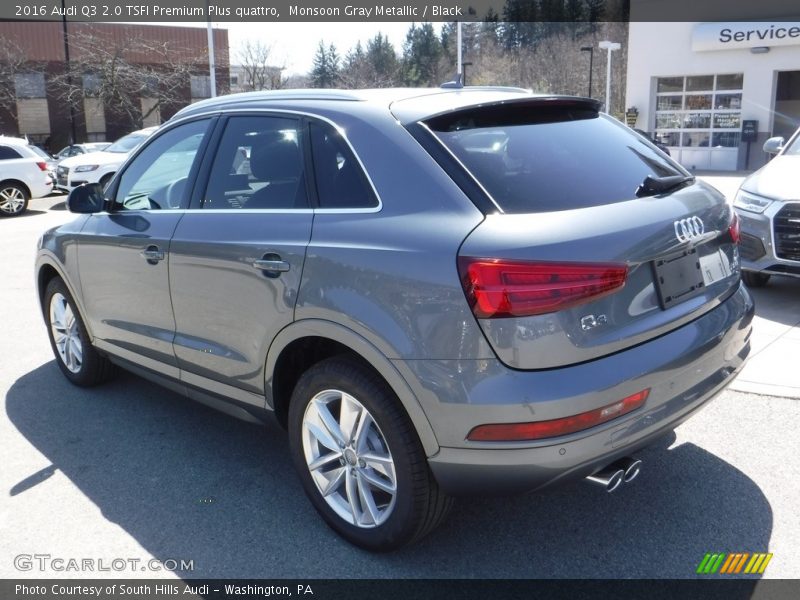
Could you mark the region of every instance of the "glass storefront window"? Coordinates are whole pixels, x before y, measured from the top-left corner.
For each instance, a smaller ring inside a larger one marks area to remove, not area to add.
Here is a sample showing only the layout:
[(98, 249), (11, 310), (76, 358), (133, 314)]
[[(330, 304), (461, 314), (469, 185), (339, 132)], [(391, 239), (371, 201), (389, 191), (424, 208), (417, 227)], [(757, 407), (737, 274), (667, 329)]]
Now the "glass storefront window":
[(742, 97), (742, 93), (736, 93), (734, 94), (716, 94), (714, 105), (716, 109), (741, 109)]
[(670, 77), (668, 78), (659, 78), (657, 81), (657, 93), (670, 92), (683, 92), (684, 77)]
[(687, 129), (707, 129), (711, 127), (711, 113), (686, 113), (683, 119), (683, 127)]
[(666, 96), (657, 96), (657, 110), (679, 110), (682, 108), (683, 96), (679, 95), (670, 95)]
[(686, 95), (686, 109), (697, 110), (707, 110), (712, 108), (712, 94), (704, 94), (702, 95)]
[(716, 75), (716, 90), (741, 90), (743, 87), (743, 74)]
[(739, 129), (741, 126), (741, 117), (740, 113), (714, 113), (713, 124), (714, 129)]
[(681, 127), (681, 116), (677, 113), (665, 113), (656, 115), (656, 129), (676, 129)]
[(678, 132), (656, 132), (655, 136), (658, 141), (668, 146), (678, 146), (681, 134)]
[(686, 78), (686, 91), (709, 91), (714, 89), (714, 75), (709, 75), (707, 76), (690, 76)]
[(739, 132), (719, 132), (712, 135), (712, 147), (729, 147), (734, 148), (739, 146), (741, 135)]
[(711, 137), (709, 132), (684, 132), (681, 146), (686, 147), (708, 147), (710, 138)]

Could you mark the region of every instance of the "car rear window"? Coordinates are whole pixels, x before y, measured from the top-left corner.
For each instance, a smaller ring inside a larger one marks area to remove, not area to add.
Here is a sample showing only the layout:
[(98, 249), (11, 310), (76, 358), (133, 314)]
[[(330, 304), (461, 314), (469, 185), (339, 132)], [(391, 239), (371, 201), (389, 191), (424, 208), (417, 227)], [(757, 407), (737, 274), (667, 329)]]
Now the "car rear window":
[(575, 209), (634, 199), (638, 187), (648, 175), (659, 177), (687, 174), (681, 167), (661, 153), (655, 146), (612, 118), (600, 114), (588, 103), (573, 102), (496, 105), (442, 115), (425, 121), (430, 130), (460, 161), (505, 213), (526, 213)]
[(21, 154), (14, 149), (8, 146), (0, 146), (0, 160), (15, 159), (22, 158)]

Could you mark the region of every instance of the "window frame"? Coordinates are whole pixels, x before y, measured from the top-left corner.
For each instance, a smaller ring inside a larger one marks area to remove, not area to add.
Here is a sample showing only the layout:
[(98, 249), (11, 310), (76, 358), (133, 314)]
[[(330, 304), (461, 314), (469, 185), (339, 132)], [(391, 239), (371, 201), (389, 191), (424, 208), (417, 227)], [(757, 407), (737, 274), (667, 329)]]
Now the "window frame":
[[(210, 142), (218, 127), (218, 115), (204, 114), (185, 118), (165, 126), (151, 135), (126, 159), (121, 167), (115, 174), (111, 185), (105, 192), (106, 203), (109, 208), (108, 213), (115, 214), (145, 212), (167, 212), (184, 211), (189, 208), (197, 182), (198, 173), (208, 151)], [(115, 210), (115, 204), (114, 199), (117, 194), (121, 180), (125, 173), (141, 154), (153, 143), (172, 130), (195, 121), (208, 121), (208, 127), (204, 137), (198, 149), (187, 177), (189, 185), (181, 206), (177, 208), (149, 209), (133, 209)]]
[[(234, 212), (238, 214), (251, 212), (260, 214), (274, 212), (285, 213), (290, 212), (303, 213), (312, 212), (316, 213), (341, 214), (376, 213), (383, 209), (383, 201), (360, 156), (347, 136), (334, 121), (321, 115), (301, 110), (285, 109), (232, 108), (215, 110), (193, 116), (200, 119), (213, 113), (218, 119), (215, 128), (208, 137), (208, 141), (203, 159), (198, 169), (199, 173), (195, 181), (187, 210), (194, 212)], [(246, 208), (233, 211), (226, 209), (202, 209), (202, 203), (209, 181), (212, 167), (228, 120), (242, 116), (263, 116), (286, 119), (297, 119), (303, 132), (302, 139), (302, 152), (304, 164), (304, 173), (308, 202), (308, 208)], [(377, 206), (368, 208), (322, 208), (319, 204), (310, 139), (310, 122), (320, 122), (331, 126), (340, 131), (342, 139), (354, 157), (359, 168), (377, 202)]]

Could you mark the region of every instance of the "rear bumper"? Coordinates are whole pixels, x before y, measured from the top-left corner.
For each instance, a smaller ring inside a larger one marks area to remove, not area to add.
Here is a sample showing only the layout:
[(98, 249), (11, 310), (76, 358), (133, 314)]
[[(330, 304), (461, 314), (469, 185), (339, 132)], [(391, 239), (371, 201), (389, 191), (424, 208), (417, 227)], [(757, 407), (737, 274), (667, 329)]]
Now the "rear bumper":
[[(590, 475), (614, 460), (646, 446), (684, 421), (726, 387), (743, 365), (751, 347), (749, 343), (754, 306), (746, 289), (741, 284), (734, 294), (712, 311), (672, 332), (641, 345), (607, 357), (579, 365), (542, 371), (514, 371), (494, 360), (472, 361), (396, 361), (420, 400), (439, 442), (440, 451), (428, 460), (439, 485), (450, 494), (495, 494), (534, 491), (557, 483)], [(651, 390), (645, 405), (626, 416), (575, 434), (531, 442), (469, 442), (465, 435), (479, 424), (527, 422), (564, 417), (601, 407), (646, 388)]]

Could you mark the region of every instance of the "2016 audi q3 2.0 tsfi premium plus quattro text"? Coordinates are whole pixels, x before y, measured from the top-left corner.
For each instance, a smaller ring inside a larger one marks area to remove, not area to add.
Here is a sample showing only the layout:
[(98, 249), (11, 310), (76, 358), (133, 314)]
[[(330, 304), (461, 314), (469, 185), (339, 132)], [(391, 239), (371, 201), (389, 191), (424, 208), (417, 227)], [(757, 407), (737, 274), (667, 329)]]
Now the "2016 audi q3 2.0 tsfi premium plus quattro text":
[(634, 454), (687, 419), (730, 382), (748, 354), (753, 304), (740, 279), (737, 218), (718, 192), (695, 178), (645, 139), (600, 112), (594, 99), (532, 95), (524, 90), (467, 88), (459, 90), (289, 91), (233, 95), (192, 104), (166, 123), (127, 160), (105, 189), (89, 184), (73, 190), (67, 203), (78, 218), (43, 235), (35, 267), (42, 308), (58, 366), (70, 382), (86, 386), (107, 380), (118, 365), (195, 399), (250, 420), (274, 418), (287, 429), (293, 461), (311, 503), (330, 526), (352, 543), (374, 550), (391, 550), (419, 539), (442, 521), (455, 495), (525, 492), (584, 477), (610, 491), (634, 479), (641, 466)]

